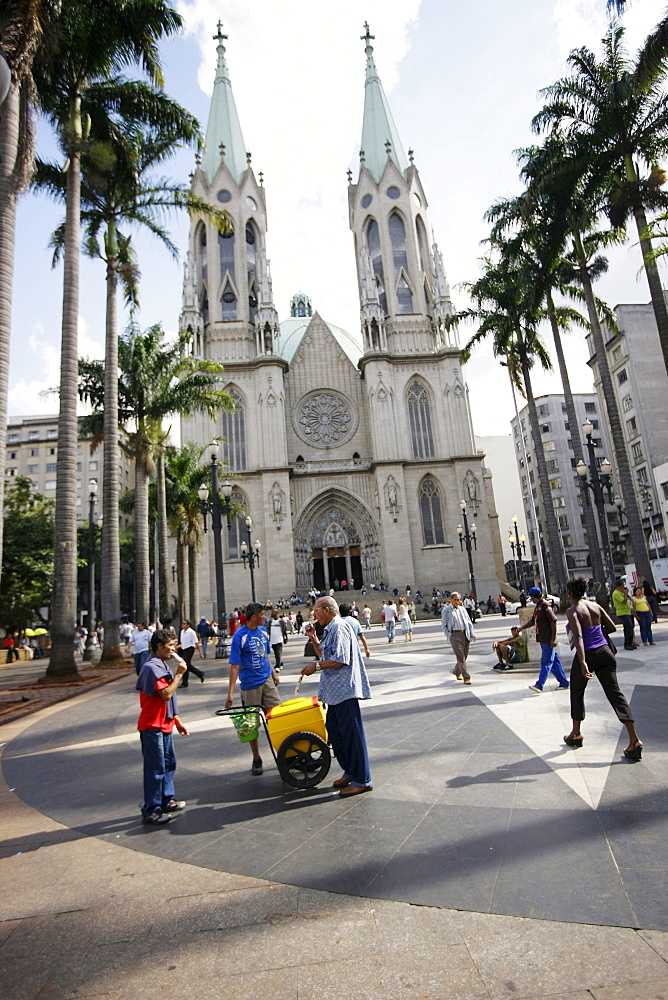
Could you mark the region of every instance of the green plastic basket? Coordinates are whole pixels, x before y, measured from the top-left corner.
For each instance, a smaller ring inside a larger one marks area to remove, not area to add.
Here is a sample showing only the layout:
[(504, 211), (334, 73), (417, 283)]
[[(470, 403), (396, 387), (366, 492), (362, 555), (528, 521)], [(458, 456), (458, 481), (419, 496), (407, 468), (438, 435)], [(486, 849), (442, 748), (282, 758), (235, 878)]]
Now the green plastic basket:
[(238, 711), (230, 715), (240, 742), (245, 743), (258, 738), (259, 734), (257, 715), (255, 711), (246, 712)]

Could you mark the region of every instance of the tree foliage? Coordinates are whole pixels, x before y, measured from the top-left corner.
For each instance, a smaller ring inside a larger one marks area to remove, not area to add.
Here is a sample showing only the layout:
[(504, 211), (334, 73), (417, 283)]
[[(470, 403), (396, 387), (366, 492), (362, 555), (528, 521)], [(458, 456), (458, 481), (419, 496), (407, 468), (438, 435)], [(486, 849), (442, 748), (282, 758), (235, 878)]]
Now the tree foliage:
[(46, 624), (48, 619), (43, 614), (50, 604), (53, 572), (54, 528), (54, 504), (35, 490), (31, 479), (18, 476), (6, 491), (4, 513), (4, 533), (5, 541), (2, 583), (0, 590), (0, 622), (6, 627), (22, 629), (38, 622)]

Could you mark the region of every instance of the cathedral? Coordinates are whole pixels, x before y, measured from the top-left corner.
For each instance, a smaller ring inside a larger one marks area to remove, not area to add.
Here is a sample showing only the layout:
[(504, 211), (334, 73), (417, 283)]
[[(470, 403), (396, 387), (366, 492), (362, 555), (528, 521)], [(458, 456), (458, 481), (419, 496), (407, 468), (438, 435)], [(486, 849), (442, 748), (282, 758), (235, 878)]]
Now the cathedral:
[[(288, 319), (278, 321), (267, 254), (267, 195), (261, 174), (256, 178), (244, 143), (226, 62), (225, 38), (219, 25), (216, 39), (218, 60), (204, 149), (192, 177), (192, 192), (211, 204), (224, 207), (233, 221), (233, 232), (221, 234), (210, 220), (192, 218), (180, 326), (191, 333), (193, 355), (223, 363), (222, 385), (234, 400), (234, 411), (221, 413), (216, 421), (199, 414), (182, 420), (181, 439), (204, 444), (220, 439), (220, 455), (233, 486), (233, 499), (252, 520), (252, 544), (260, 542), (260, 561), (255, 570), (257, 598), (264, 601), (353, 581), (355, 588), (376, 586), (470, 590), (468, 558), (459, 541), (464, 499), (469, 526), (475, 526), (474, 572), (479, 598), (496, 597), (503, 572), (500, 539), (490, 473), (475, 445), (466, 383), (460, 366), (457, 330), (447, 327), (452, 305), (441, 252), (430, 243), (427, 200), (411, 150), (404, 152), (374, 61), (371, 33), (365, 24), (366, 81), (359, 172), (348, 174), (349, 218), (358, 277), (360, 331), (351, 334), (319, 315), (306, 293), (294, 294)], [(224, 580), (228, 609), (250, 600), (250, 577), (242, 558), (242, 543), (248, 541), (248, 529), (242, 516), (223, 529)], [(213, 539), (206, 535), (199, 568), (200, 613), (217, 619)]]

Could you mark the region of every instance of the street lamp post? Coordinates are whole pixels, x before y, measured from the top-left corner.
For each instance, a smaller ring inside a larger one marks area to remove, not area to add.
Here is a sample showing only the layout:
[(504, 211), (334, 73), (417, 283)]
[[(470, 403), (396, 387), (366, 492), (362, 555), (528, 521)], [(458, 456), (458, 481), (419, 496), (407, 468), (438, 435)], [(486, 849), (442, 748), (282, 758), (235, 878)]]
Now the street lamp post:
[(222, 540), (222, 511), (226, 513), (229, 528), (230, 499), (233, 487), (227, 480), (223, 483), (222, 490), (224, 498), (222, 502), (218, 490), (218, 462), (219, 444), (213, 441), (209, 446), (211, 465), (212, 499), (208, 501), (209, 491), (204, 483), (199, 487), (198, 494), (204, 521), (204, 531), (207, 531), (207, 513), (211, 513), (214, 542), (214, 555), (216, 586), (216, 618), (219, 633), (216, 650), (216, 658), (225, 658), (227, 654), (227, 617), (225, 609), (225, 597)]
[(477, 550), (476, 526), (473, 522), (469, 530), (468, 520), (466, 510), (466, 501), (462, 500), (460, 506), (464, 522), (464, 528), (460, 523), (457, 527), (460, 544), (460, 551), (466, 549), (468, 558), (470, 582), (471, 591), (476, 607), (478, 603), (474, 572), (473, 568), (472, 551), (473, 547)]
[[(525, 536), (518, 533), (518, 519), (516, 515), (512, 516), (513, 528), (509, 533), (509, 541), (513, 554), (514, 559), (519, 560), (519, 571), (517, 578), (521, 590), (526, 590), (526, 583), (523, 562), (523, 558), (526, 552), (526, 543)], [(514, 538), (512, 533), (514, 528)]]
[(586, 504), (590, 502), (587, 490), (591, 490), (597, 513), (603, 557), (606, 564), (604, 570), (608, 578), (607, 582), (612, 585), (614, 581), (614, 565), (611, 552), (605, 509), (606, 495), (608, 503), (613, 504), (612, 482), (611, 475), (612, 467), (607, 458), (603, 459), (599, 469), (596, 460), (592, 438), (594, 427), (591, 421), (587, 420), (581, 425), (585, 435), (589, 466), (582, 460), (576, 465), (576, 471), (585, 490), (584, 494)]
[(89, 480), (89, 525), (88, 548), (88, 612), (87, 635), (83, 657), (83, 661), (92, 661), (94, 657), (94, 636), (96, 616), (95, 609), (95, 561), (96, 555), (95, 532), (95, 504), (98, 485), (97, 480)]
[(259, 540), (255, 540), (255, 548), (254, 550), (251, 536), (252, 522), (251, 516), (247, 516), (245, 520), (248, 538), (248, 542), (242, 541), (240, 546), (243, 560), (245, 567), (248, 562), (251, 578), (251, 587), (252, 599), (255, 604), (256, 600), (256, 593), (254, 569), (256, 565), (260, 566), (260, 550), (261, 546)]

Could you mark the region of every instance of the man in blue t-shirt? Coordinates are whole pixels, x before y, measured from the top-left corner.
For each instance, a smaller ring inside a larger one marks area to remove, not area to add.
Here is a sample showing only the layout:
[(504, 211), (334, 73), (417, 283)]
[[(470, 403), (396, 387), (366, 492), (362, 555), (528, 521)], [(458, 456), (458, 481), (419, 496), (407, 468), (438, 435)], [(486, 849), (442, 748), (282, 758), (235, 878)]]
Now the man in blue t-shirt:
[[(268, 658), (271, 648), (269, 636), (264, 626), (264, 607), (257, 603), (249, 603), (246, 608), (247, 623), (236, 631), (232, 641), (229, 659), (230, 663), (229, 684), (225, 708), (232, 708), (236, 682), (239, 678), (242, 706), (247, 707), (261, 707), (266, 710), (281, 703), (276, 689), (279, 682), (278, 674), (271, 666)], [(258, 739), (249, 741), (253, 757), (252, 774), (260, 776), (263, 772), (263, 763), (259, 753)]]

